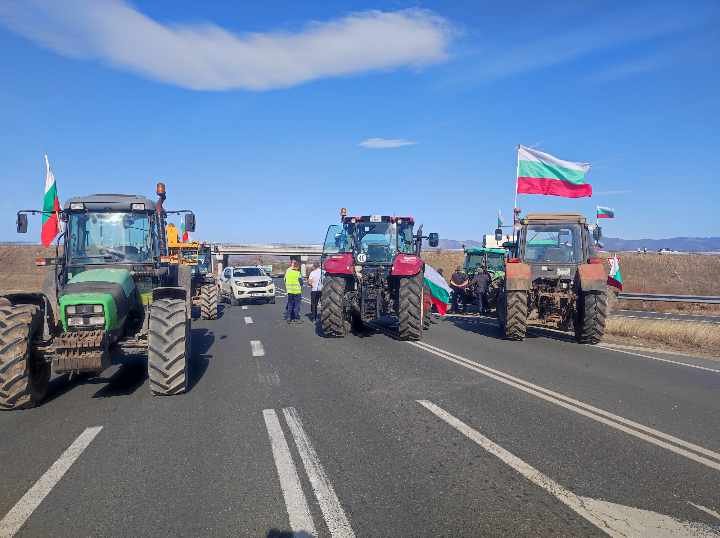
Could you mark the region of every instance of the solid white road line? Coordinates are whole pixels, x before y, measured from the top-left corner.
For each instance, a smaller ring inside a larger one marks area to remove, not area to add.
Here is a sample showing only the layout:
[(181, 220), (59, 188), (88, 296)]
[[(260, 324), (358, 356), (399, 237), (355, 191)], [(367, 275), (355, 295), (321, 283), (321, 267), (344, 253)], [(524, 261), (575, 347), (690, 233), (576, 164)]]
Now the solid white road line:
[(248, 308), (248, 306), (246, 305), (242, 305), (241, 308), (243, 310), (247, 310)]
[(291, 529), (296, 533), (305, 532), (312, 536), (317, 535), (307, 501), (302, 489), (298, 473), (294, 463), (277, 415), (274, 409), (265, 409), (263, 415), (271, 444), (274, 460), (290, 523)]
[(252, 356), (256, 357), (265, 356), (265, 351), (262, 342), (258, 340), (252, 340), (250, 341)]
[(244, 319), (245, 324), (253, 324), (254, 322), (251, 316), (245, 316)]
[(11, 537), (15, 535), (73, 464), (80, 456), (102, 429), (102, 425), (85, 429), (51, 466), (24, 495), (5, 516), (0, 522), (0, 537)]
[(299, 416), (295, 408), (291, 407), (283, 409), (284, 416), (289, 427), (311, 484), (331, 535), (340, 538), (351, 538), (355, 536), (345, 513), (334, 490), (304, 429)]
[(601, 345), (596, 345), (591, 347), (593, 347), (625, 354), (640, 357), (674, 365), (687, 367), (720, 374), (720, 369), (715, 369), (698, 365), (691, 364), (680, 361), (671, 360), (630, 351)]
[(492, 441), (462, 421), (431, 402), (424, 400), (416, 401), (439, 418), (503, 462), (531, 482), (551, 495), (602, 531), (613, 537), (642, 536), (719, 536), (714, 529), (701, 523), (682, 522), (666, 515), (583, 496), (578, 496), (518, 457)]
[(408, 342), (413, 346), (488, 377), (576, 413), (629, 434), (643, 440), (716, 470), (720, 470), (720, 454), (708, 449), (638, 423), (575, 399), (465, 358), (421, 342)]
[(687, 500), (688, 503), (697, 509), (706, 513), (714, 517), (719, 520), (720, 520), (720, 513), (716, 511), (701, 505), (688, 501)]

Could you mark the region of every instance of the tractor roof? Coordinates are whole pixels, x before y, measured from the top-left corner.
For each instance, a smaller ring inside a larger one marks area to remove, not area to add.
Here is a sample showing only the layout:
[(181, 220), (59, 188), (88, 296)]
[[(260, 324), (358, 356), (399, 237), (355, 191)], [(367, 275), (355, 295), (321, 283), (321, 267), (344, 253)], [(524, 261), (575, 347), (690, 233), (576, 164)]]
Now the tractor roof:
[(547, 222), (554, 223), (573, 223), (586, 224), (586, 218), (584, 215), (577, 213), (530, 213), (520, 220), (523, 224), (540, 222), (547, 223)]
[(74, 197), (66, 200), (64, 209), (68, 211), (73, 203), (83, 203), (86, 209), (92, 211), (130, 211), (133, 204), (145, 204), (146, 210), (154, 210), (156, 203), (144, 196), (135, 195), (113, 194), (94, 194), (92, 195)]
[(465, 249), (465, 253), (471, 255), (481, 255), (485, 253), (492, 254), (497, 254), (505, 256), (506, 251), (502, 248), (478, 247), (469, 247)]
[[(379, 217), (381, 222), (394, 222), (400, 220), (404, 221), (402, 222), (414, 223), (414, 218), (409, 216), (385, 216), (373, 215), (372, 217)], [(343, 223), (360, 222), (371, 222), (371, 216), (369, 215), (364, 215), (362, 216), (349, 216), (343, 217), (342, 221)]]

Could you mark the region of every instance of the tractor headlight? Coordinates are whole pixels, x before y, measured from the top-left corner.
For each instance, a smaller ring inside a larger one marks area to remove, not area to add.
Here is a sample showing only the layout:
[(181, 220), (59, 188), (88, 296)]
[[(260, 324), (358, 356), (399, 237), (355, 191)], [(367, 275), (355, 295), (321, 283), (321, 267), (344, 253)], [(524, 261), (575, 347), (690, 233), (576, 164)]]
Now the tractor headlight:
[(69, 327), (73, 327), (84, 326), (85, 324), (85, 318), (77, 316), (73, 316), (75, 317), (68, 317), (67, 322), (67, 323)]
[(94, 304), (92, 305), (70, 305), (66, 307), (66, 312), (68, 315), (81, 314), (104, 314), (103, 305), (99, 304)]
[(89, 319), (89, 325), (101, 325), (101, 326), (105, 324), (105, 321), (104, 316), (91, 316)]

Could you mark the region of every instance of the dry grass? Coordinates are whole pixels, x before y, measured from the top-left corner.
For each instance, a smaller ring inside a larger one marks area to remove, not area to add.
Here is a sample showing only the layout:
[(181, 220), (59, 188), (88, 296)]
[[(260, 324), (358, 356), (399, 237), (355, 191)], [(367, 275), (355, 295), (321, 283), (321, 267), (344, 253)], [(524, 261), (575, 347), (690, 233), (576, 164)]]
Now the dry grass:
[(720, 358), (720, 326), (709, 324), (698, 324), (687, 322), (673, 322), (661, 320), (647, 320), (620, 318), (608, 318), (606, 328), (605, 341), (619, 340), (620, 343), (626, 343), (649, 345), (679, 351), (696, 353)]
[(464, 261), (464, 253), (461, 251), (446, 251), (438, 250), (436, 251), (424, 251), (422, 254), (423, 259), (431, 266), (438, 270), (441, 268), (447, 281), (458, 265), (462, 265)]
[(51, 257), (55, 255), (55, 247), (47, 248), (37, 245), (0, 245), (0, 291), (15, 290), (32, 291), (41, 290), (47, 268), (35, 266), (36, 257)]

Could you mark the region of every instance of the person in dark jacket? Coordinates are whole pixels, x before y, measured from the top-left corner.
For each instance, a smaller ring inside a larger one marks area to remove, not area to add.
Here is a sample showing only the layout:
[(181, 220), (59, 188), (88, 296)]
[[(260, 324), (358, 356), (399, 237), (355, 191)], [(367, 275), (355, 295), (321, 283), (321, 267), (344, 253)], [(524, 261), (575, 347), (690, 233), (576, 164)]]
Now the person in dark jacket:
[(461, 266), (457, 266), (456, 270), (452, 275), (449, 284), (453, 291), (452, 303), (451, 307), (453, 313), (459, 313), (459, 303), (462, 302), (464, 312), (466, 304), (465, 301), (465, 291), (469, 285), (469, 281), (466, 273), (463, 271)]
[(474, 277), (473, 278), (472, 285), (475, 292), (478, 313), (485, 313), (488, 311), (487, 296), (491, 279), (485, 267), (478, 266)]

